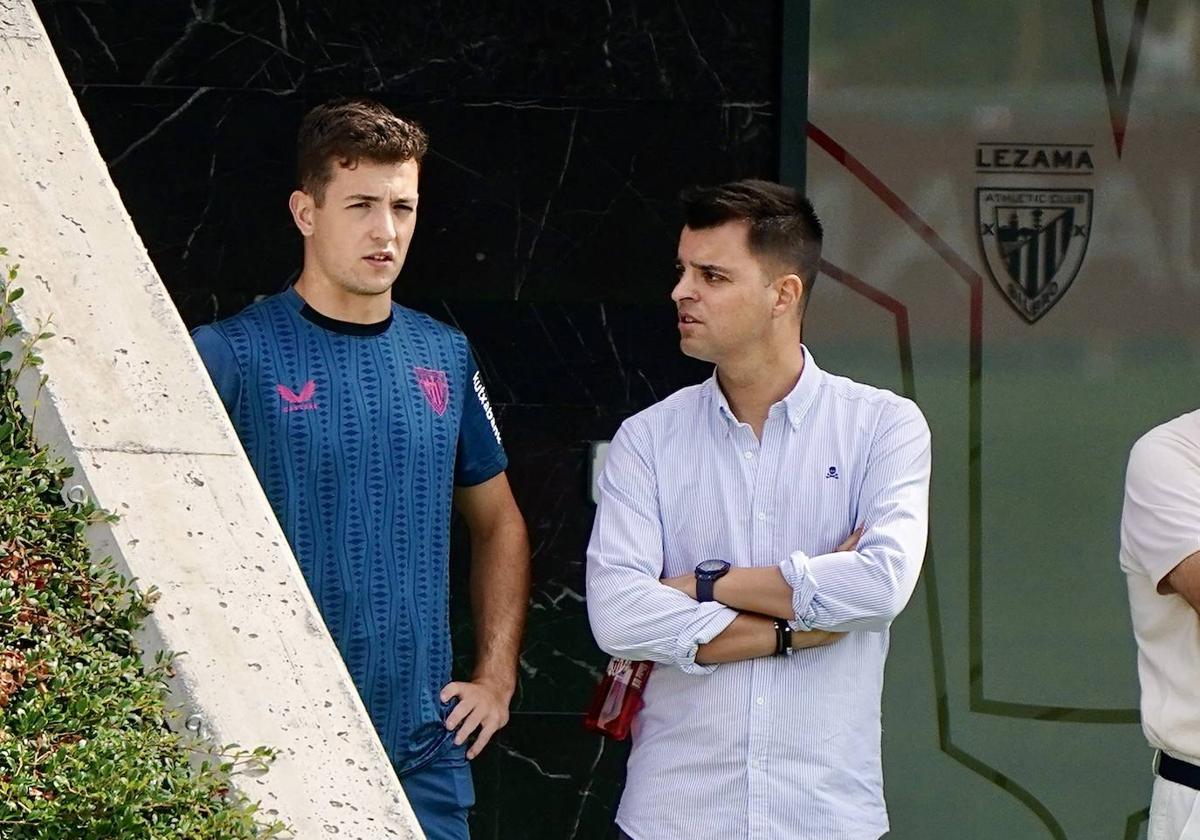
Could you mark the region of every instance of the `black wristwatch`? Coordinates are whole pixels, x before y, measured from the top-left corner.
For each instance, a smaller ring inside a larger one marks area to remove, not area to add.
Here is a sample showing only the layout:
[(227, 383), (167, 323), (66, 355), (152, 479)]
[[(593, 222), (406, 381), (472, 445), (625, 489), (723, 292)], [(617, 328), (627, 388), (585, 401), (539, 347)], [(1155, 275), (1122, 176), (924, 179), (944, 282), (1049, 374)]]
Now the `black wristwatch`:
[(696, 590), (697, 596), (696, 600), (700, 602), (710, 602), (714, 600), (714, 583), (728, 572), (731, 566), (729, 562), (716, 559), (710, 559), (701, 562), (695, 568)]

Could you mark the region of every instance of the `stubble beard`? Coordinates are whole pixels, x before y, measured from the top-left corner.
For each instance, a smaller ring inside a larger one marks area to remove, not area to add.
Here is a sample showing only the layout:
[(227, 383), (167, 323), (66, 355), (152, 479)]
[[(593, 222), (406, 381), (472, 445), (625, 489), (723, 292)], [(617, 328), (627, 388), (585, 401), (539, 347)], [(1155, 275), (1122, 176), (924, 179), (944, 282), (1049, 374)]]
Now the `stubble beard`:
[(389, 293), (399, 277), (400, 269), (398, 266), (395, 271), (389, 278), (385, 276), (371, 277), (360, 277), (352, 268), (335, 274), (331, 273), (327, 275), (334, 286), (344, 293), (357, 296), (372, 297)]
[(680, 336), (680, 351), (686, 356), (707, 363), (715, 363), (712, 352), (708, 352), (711, 348), (706, 347), (694, 339), (690, 339)]

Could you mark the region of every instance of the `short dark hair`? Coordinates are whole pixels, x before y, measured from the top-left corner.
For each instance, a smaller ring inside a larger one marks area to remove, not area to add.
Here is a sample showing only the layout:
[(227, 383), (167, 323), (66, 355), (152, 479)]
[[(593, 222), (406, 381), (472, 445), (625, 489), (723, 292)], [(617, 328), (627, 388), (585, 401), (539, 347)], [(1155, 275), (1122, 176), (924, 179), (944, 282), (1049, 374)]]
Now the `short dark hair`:
[(419, 164), (428, 148), (428, 137), (421, 127), (414, 122), (402, 119), (380, 103), (364, 98), (342, 98), (314, 107), (303, 118), (297, 137), (297, 173), (299, 187), (321, 203), (325, 189), (333, 177), (332, 164), (336, 164), (353, 169), (362, 158), (377, 163), (399, 163), (412, 160)]
[(765, 180), (745, 179), (716, 186), (687, 188), (680, 195), (686, 226), (695, 230), (709, 229), (733, 221), (745, 221), (749, 224), (748, 247), (752, 254), (770, 261), (777, 267), (797, 274), (802, 280), (805, 308), (819, 267), (823, 233), (823, 228), (809, 200), (796, 189)]

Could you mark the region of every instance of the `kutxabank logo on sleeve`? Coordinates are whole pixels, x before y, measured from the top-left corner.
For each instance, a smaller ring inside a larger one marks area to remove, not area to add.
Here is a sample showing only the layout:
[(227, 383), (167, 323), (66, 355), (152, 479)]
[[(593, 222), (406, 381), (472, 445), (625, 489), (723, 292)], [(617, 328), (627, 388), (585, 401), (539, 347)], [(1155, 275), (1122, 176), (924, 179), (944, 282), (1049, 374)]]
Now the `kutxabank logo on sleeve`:
[[(1007, 301), (1031, 325), (1044, 316), (1062, 299), (1082, 267), (1092, 226), (1094, 195), (1088, 180), (1096, 171), (1089, 144), (982, 142), (976, 145), (975, 172), (988, 176), (990, 186), (977, 186), (975, 206), (977, 239), (986, 269)], [(1080, 183), (1079, 178), (1085, 179), (1078, 188), (1050, 187), (1046, 183)]]
[(483, 409), (486, 417), (489, 422), (497, 443), (502, 444), (501, 435), (484, 385), (479, 371), (475, 371), (473, 378), (473, 387)]
[(1013, 307), (1031, 324), (1046, 314), (1064, 295), (1079, 271), (1086, 251), (1092, 220), (1093, 194), (1092, 189), (1013, 189), (982, 187), (976, 190), (977, 230), (988, 273)]

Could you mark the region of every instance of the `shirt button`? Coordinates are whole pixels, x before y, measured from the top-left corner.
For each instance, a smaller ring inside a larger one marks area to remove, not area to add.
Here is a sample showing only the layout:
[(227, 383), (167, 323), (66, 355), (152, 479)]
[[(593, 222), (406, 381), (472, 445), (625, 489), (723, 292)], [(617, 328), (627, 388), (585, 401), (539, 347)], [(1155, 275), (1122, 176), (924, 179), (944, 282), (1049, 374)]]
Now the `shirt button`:
[(751, 765), (753, 769), (758, 769), (760, 765), (760, 762), (756, 759), (757, 760), (752, 760)]
[(760, 521), (765, 521), (767, 519), (765, 512), (757, 512), (756, 518)]
[(748, 460), (753, 459), (754, 455), (753, 451), (747, 449), (744, 453), (745, 458)]
[(757, 705), (763, 705), (765, 701), (766, 700), (762, 697), (758, 697), (756, 700)]

